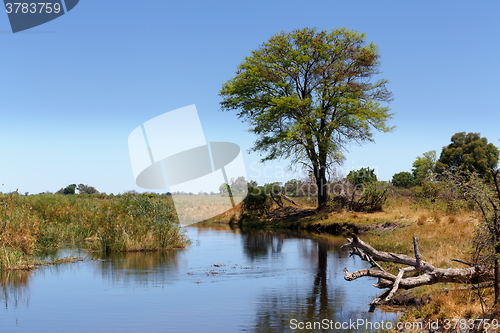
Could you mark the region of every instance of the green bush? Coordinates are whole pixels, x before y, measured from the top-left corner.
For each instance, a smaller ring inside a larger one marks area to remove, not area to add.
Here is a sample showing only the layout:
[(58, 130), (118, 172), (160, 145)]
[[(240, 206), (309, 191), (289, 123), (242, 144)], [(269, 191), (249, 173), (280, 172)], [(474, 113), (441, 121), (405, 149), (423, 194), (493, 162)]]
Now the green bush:
[(428, 200), (431, 202), (435, 202), (437, 198), (438, 198), (443, 187), (440, 183), (436, 182), (428, 181), (422, 181), (421, 185), (417, 186), (412, 189), (415, 198)]
[(273, 203), (272, 199), (267, 195), (264, 187), (260, 186), (249, 186), (248, 190), (248, 194), (243, 201), (242, 206), (243, 214), (249, 216), (262, 216), (269, 213)]
[(350, 171), (346, 178), (354, 185), (368, 183), (377, 181), (377, 177), (375, 173), (375, 169), (365, 168), (360, 168), (359, 170), (355, 171)]
[(408, 172), (400, 172), (396, 174), (395, 173), (392, 179), (392, 184), (397, 187), (401, 187), (406, 188), (412, 187), (415, 183), (414, 178), (412, 174)]
[(356, 201), (352, 203), (352, 209), (355, 211), (365, 211), (369, 212), (382, 211), (384, 202), (387, 200), (388, 194), (389, 189), (387, 183), (379, 182), (372, 182), (364, 185), (364, 191), (360, 198)]

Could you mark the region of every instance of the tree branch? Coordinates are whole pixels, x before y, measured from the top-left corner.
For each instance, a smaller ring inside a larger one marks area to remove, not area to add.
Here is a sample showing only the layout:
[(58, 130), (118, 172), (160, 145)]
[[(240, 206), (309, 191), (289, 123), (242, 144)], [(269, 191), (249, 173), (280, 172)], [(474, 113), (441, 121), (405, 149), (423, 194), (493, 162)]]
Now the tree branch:
[[(402, 254), (397, 254), (379, 251), (361, 240), (353, 233), (353, 239), (347, 239), (347, 243), (340, 248), (347, 248), (351, 250), (351, 255), (357, 255), (363, 260), (389, 262), (402, 264), (410, 267), (400, 268), (397, 275), (392, 274), (383, 270), (380, 265), (376, 264), (381, 270), (363, 269), (350, 273), (345, 267), (344, 272), (344, 280), (351, 281), (366, 276), (379, 278), (379, 282), (373, 285), (380, 289), (390, 288), (383, 299), (379, 297), (369, 304), (373, 307), (379, 304), (389, 301), (394, 295), (398, 289), (411, 289), (420, 286), (438, 283), (469, 283), (476, 284), (493, 280), (493, 274), (479, 266), (460, 259), (453, 259), (451, 260), (465, 264), (472, 267), (457, 269), (453, 269), (449, 268), (445, 269), (437, 268), (423, 260), (418, 248), (418, 237), (414, 237), (413, 241), (415, 254), (415, 258)], [(423, 272), (422, 274), (408, 277), (404, 277), (404, 273), (419, 271)]]

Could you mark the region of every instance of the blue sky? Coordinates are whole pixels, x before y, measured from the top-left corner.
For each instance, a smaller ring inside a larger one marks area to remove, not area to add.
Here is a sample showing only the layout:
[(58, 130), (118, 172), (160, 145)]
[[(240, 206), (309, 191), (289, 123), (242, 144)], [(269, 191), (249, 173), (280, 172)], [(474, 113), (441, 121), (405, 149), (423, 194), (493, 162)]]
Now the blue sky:
[(3, 192), (14, 191), (35, 193), (53, 191), (72, 183), (93, 185), (102, 192), (117, 193), (133, 189), (145, 191), (135, 185), (128, 153), (127, 140), (133, 129), (148, 120), (164, 113), (187, 105), (196, 104), (207, 141), (227, 141), (239, 144), (244, 152), (248, 178), (262, 182), (285, 181), (294, 175), (281, 175), (286, 161), (258, 165), (258, 156), (247, 153), (255, 138), (234, 113), (220, 111), (218, 93), (223, 83), (232, 77), (239, 63), (253, 50), (277, 32), (309, 27), (328, 30), (342, 26), (365, 33), (368, 42), (372, 41), (380, 47), (382, 76), (390, 81), (389, 87), (395, 98), (390, 105), (395, 117), (389, 123), (397, 128), (391, 133), (376, 133), (374, 143), (351, 147), (342, 168), (346, 171), (368, 166), (376, 169), (380, 180), (390, 180), (395, 172), (409, 171), (416, 157), (429, 150), (441, 151), (455, 132), (478, 132), (499, 147), (499, 74), (500, 3), (495, 1), (307, 1), (176, 1), (154, 0), (142, 1), (120, 0), (92, 1), (82, 0), (72, 11), (53, 21), (26, 31), (12, 34), (7, 15), (0, 15), (0, 43), (2, 47), (0, 66), (0, 180)]

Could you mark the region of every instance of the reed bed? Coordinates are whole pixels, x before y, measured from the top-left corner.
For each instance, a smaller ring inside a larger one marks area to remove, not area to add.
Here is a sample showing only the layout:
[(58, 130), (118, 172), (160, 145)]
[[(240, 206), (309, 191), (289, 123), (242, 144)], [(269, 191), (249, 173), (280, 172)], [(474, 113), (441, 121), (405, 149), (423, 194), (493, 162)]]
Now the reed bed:
[(20, 269), (32, 266), (34, 254), (44, 249), (55, 248), (65, 243), (72, 243), (89, 250), (107, 252), (134, 251), (149, 251), (184, 247), (187, 243), (187, 239), (176, 222), (175, 210), (170, 198), (127, 195), (101, 197), (86, 195), (39, 194), (30, 196), (12, 195), (0, 195), (0, 269)]

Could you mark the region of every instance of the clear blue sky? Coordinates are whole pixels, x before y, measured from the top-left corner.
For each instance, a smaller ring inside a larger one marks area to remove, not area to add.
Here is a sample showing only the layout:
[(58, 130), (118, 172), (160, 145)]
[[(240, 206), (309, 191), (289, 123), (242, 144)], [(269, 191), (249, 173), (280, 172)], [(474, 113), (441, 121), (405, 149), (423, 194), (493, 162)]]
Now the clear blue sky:
[[(346, 171), (368, 166), (376, 168), (380, 179), (389, 181), (395, 172), (409, 171), (416, 157), (429, 150), (441, 151), (456, 131), (479, 132), (495, 145), (500, 146), (499, 119), (500, 1), (372, 1), (176, 1), (82, 0), (72, 11), (53, 21), (23, 32), (12, 34), (6, 14), (0, 14), (0, 41), (2, 48), (0, 67), (0, 180), (3, 193), (18, 189), (22, 193), (54, 192), (72, 183), (93, 185), (102, 192), (117, 193), (132, 189), (145, 191), (134, 184), (126, 140), (133, 129), (157, 115), (195, 103), (208, 141), (226, 141), (238, 143), (243, 149), (249, 178), (260, 182), (285, 181), (291, 176), (281, 177), (280, 168), (287, 163), (256, 164), (258, 157), (247, 153), (255, 138), (233, 113), (219, 111), (221, 85), (233, 76), (237, 66), (250, 52), (277, 32), (306, 27), (325, 29), (344, 27), (362, 32), (380, 48), (383, 76), (390, 81), (389, 88), (395, 96), (390, 108), (395, 114), (390, 124), (397, 127), (391, 134), (375, 134), (375, 143), (351, 147), (343, 167)], [(270, 179), (262, 176), (265, 166)]]

